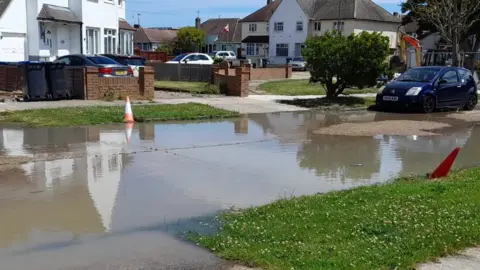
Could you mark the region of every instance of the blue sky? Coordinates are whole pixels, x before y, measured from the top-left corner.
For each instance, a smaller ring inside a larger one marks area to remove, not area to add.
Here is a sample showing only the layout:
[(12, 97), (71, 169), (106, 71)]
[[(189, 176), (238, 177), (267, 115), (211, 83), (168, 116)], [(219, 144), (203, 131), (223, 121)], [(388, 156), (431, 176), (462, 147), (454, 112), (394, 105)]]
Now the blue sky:
[[(242, 18), (266, 4), (266, 0), (127, 0), (127, 20), (131, 23), (137, 23), (138, 13), (140, 13), (140, 21), (143, 27), (181, 27), (190, 25), (194, 25), (194, 20), (199, 10), (202, 21), (212, 18), (217, 18), (220, 16), (224, 18), (230, 18), (235, 17)], [(399, 5), (402, 0), (372, 0), (391, 12), (400, 11)]]

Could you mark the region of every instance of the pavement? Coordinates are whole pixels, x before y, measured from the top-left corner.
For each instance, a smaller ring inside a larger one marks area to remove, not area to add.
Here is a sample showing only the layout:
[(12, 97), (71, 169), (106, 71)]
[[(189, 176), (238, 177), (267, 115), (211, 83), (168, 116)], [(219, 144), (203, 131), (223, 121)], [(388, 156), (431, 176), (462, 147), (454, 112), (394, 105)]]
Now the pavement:
[(466, 250), (465, 250), (458, 255), (454, 256), (450, 256), (438, 259), (438, 262), (434, 262), (423, 264), (417, 265), (416, 269), (421, 270), (476, 270), (480, 269), (480, 248), (471, 248)]

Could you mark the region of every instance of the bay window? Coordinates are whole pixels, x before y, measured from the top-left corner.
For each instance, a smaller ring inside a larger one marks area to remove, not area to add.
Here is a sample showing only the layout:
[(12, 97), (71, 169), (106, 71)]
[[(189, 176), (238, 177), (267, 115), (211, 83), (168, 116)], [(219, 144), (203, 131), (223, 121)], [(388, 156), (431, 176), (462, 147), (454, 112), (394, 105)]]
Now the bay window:
[(114, 29), (104, 29), (104, 53), (116, 54), (117, 53), (116, 46), (116, 30)]

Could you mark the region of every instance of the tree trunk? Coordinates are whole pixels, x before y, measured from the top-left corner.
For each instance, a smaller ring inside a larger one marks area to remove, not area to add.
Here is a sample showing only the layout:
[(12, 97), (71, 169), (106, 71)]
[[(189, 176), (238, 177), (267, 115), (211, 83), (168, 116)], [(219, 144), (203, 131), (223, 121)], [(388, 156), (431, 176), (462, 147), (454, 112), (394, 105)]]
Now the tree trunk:
[(458, 37), (458, 33), (455, 29), (452, 38), (452, 66), (458, 66), (459, 64), (458, 60), (459, 44)]

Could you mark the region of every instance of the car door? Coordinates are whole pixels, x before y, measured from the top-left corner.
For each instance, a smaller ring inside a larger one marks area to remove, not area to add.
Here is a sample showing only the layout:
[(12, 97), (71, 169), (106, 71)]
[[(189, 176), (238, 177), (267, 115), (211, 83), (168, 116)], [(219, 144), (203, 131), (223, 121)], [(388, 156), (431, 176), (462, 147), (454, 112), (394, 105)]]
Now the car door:
[(475, 84), (472, 73), (470, 70), (464, 69), (459, 69), (458, 71), (460, 80), (460, 84), (461, 86), (458, 90), (459, 98), (462, 103), (464, 103), (468, 100), (468, 96), (473, 88), (474, 91), (474, 88)]
[(436, 89), (438, 102), (439, 106), (452, 106), (458, 103), (460, 97), (458, 89), (460, 84), (458, 75), (456, 69), (449, 69), (442, 74), (439, 78), (436, 83)]
[(200, 64), (212, 64), (212, 62), (206, 55), (200, 54), (198, 55), (198, 59), (197, 63)]
[(183, 62), (187, 64), (197, 64), (198, 58), (196, 54), (191, 54), (189, 55), (183, 59)]

